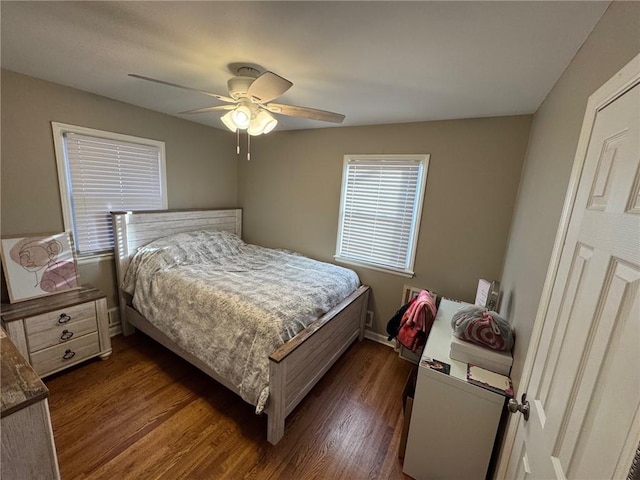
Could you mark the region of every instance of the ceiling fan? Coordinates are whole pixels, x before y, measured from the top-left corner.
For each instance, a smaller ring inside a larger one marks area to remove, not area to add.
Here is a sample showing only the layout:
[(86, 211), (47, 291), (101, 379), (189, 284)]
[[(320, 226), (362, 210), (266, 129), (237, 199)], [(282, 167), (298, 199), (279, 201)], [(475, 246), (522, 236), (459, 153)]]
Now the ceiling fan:
[(277, 124), (277, 120), (271, 113), (335, 123), (341, 123), (346, 116), (337, 113), (305, 107), (273, 103), (271, 101), (285, 93), (294, 84), (288, 80), (270, 71), (259, 72), (260, 70), (251, 66), (240, 65), (235, 69), (236, 74), (227, 81), (229, 96), (222, 95), (136, 74), (128, 74), (132, 77), (199, 93), (215, 98), (228, 104), (207, 107), (181, 112), (183, 114), (197, 114), (215, 111), (229, 111), (220, 118), (225, 126), (235, 133), (245, 129), (249, 135), (254, 136), (269, 133)]

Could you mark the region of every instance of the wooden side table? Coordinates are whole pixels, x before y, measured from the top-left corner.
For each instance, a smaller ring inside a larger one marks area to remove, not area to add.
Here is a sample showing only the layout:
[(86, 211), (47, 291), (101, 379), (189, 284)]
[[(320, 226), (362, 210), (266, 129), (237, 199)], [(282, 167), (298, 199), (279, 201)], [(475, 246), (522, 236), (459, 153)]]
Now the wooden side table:
[(77, 290), (12, 304), (2, 304), (1, 320), (3, 325), (9, 336), (20, 352), (29, 362), (37, 373), (42, 377), (55, 373), (85, 360), (98, 356), (103, 359), (108, 358), (112, 351), (109, 333), (106, 296), (96, 288), (86, 285)]

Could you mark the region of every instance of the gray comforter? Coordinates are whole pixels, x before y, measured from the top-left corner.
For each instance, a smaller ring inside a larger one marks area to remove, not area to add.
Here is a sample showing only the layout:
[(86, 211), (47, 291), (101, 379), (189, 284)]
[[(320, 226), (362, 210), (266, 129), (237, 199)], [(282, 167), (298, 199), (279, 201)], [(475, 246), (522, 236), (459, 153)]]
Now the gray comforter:
[(268, 358), (271, 353), (358, 288), (359, 280), (355, 272), (338, 266), (313, 260), (291, 252), (246, 244), (235, 235), (225, 232), (198, 231), (178, 234), (160, 239), (140, 248), (132, 260), (124, 278), (122, 288), (133, 296), (133, 306), (152, 323), (180, 346), (203, 361), (217, 373), (234, 385), (244, 400), (256, 406), (256, 412), (261, 412), (268, 397)]

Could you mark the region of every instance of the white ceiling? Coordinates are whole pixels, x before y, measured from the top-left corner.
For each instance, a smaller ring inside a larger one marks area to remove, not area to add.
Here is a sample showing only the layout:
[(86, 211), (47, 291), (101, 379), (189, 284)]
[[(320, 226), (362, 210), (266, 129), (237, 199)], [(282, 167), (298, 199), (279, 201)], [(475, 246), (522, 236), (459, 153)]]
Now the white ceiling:
[[(347, 115), (343, 125), (363, 125), (530, 113), (536, 110), (604, 12), (609, 2), (577, 1), (454, 2), (239, 2), (17, 2), (1, 1), (1, 63), (4, 68), (173, 115), (181, 111), (221, 103), (211, 97), (127, 77), (127, 73), (135, 73), (226, 95), (231, 62), (255, 63), (292, 81), (294, 86), (275, 101), (337, 112)], [(320, 128), (336, 124), (280, 116), (279, 129)], [(221, 129), (220, 112), (182, 117)]]

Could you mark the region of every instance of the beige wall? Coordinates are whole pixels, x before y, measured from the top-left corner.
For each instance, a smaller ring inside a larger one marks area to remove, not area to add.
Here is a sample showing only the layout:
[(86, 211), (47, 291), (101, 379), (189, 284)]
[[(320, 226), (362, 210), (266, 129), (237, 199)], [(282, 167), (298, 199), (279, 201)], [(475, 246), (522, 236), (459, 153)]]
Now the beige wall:
[[(169, 208), (216, 207), (235, 207), (237, 199), (237, 160), (235, 154), (235, 138), (226, 132), (56, 84), (2, 69), (1, 82), (1, 232), (2, 236), (64, 231), (51, 126), (51, 121), (59, 122), (164, 141), (166, 145), (167, 184)], [(116, 304), (114, 265), (112, 260), (80, 266), (81, 282), (91, 282), (108, 294), (110, 306)]]
[(355, 268), (363, 282), (373, 287), (374, 331), (384, 334), (387, 321), (398, 308), (404, 284), (432, 288), (445, 295), (473, 302), (479, 277), (496, 279), (500, 274), (532, 116), (504, 117), (361, 127), (329, 128), (300, 131), (279, 132), (252, 140), (251, 161), (239, 160), (239, 203), (244, 209), (243, 235), (250, 242), (267, 246), (288, 248), (321, 260), (334, 261), (343, 160), (343, 154), (368, 153), (431, 153), (415, 270), (417, 275), (412, 279), (362, 268)]
[(516, 387), (519, 382), (559, 221), (588, 97), (640, 52), (640, 2), (613, 2), (534, 116), (531, 137), (519, 193), (502, 276), (503, 298), (502, 311), (514, 325), (517, 333), (512, 376)]
[[(2, 183), (1, 224), (3, 236), (64, 230), (50, 122), (61, 122), (166, 141), (169, 208), (236, 206), (236, 189), (242, 192), (240, 206), (245, 207), (244, 235), (250, 242), (293, 249), (320, 259), (331, 261), (335, 246), (343, 155), (347, 153), (431, 153), (431, 157), (414, 280), (358, 268), (362, 281), (374, 286), (373, 307), (377, 318), (374, 328), (380, 334), (398, 305), (403, 285), (428, 286), (450, 296), (471, 301), (478, 277), (498, 278), (530, 124), (530, 116), (522, 116), (395, 125), (282, 132), (253, 140), (251, 163), (234, 155), (234, 137), (225, 132), (2, 69)], [(95, 284), (109, 295), (110, 306), (116, 303), (114, 266), (111, 260), (80, 265), (81, 281)]]

